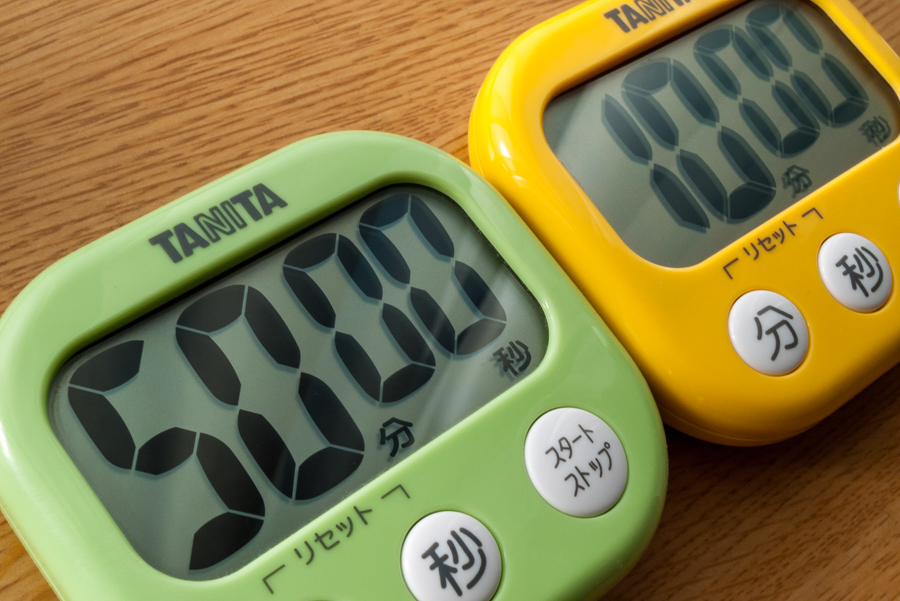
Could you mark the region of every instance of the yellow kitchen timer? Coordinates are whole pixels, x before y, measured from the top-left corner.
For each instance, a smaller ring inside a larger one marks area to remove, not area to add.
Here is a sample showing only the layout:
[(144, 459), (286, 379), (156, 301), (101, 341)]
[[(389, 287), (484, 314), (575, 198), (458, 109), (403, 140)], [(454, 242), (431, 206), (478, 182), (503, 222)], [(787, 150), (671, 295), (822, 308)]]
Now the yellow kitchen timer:
[(501, 55), (481, 88), (470, 120), (470, 162), (510, 201), (577, 284), (643, 370), (667, 423), (701, 439), (733, 445), (758, 445), (782, 440), (812, 427), (900, 361), (900, 314), (892, 271), (900, 266), (900, 148), (896, 142), (900, 123), (900, 60), (848, 0), (598, 0), (580, 5), (526, 32)]

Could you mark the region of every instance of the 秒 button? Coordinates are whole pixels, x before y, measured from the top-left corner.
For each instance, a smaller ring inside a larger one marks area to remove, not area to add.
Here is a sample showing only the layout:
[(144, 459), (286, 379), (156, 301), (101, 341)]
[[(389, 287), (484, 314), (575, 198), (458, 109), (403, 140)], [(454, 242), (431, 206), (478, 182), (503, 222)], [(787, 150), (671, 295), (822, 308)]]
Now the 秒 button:
[(620, 498), (626, 485), (628, 468), (625, 452), (617, 435), (603, 420), (589, 412), (574, 408), (559, 408), (544, 414), (531, 427), (525, 439), (525, 466), (532, 483), (544, 500), (561, 512), (578, 517), (592, 517), (608, 511)]
[(502, 570), (499, 548), (492, 534), (481, 522), (466, 514), (453, 511), (444, 511), (431, 514), (416, 523), (406, 536), (401, 553), (401, 567), (403, 576), (410, 591), (418, 601), (487, 601), (492, 598), (498, 587)]
[(818, 268), (820, 276), (827, 289), (838, 302), (849, 309), (860, 312), (871, 312), (880, 308), (886, 301), (892, 289), (892, 272), (884, 255), (878, 247), (869, 240), (857, 234), (841, 233), (831, 237), (823, 243), (818, 254)]
[(807, 325), (798, 308), (784, 296), (770, 291), (758, 290), (744, 294), (732, 306), (728, 320), (728, 331), (732, 344), (741, 359), (754, 369), (768, 375), (784, 375), (796, 369), (806, 356), (809, 342)]

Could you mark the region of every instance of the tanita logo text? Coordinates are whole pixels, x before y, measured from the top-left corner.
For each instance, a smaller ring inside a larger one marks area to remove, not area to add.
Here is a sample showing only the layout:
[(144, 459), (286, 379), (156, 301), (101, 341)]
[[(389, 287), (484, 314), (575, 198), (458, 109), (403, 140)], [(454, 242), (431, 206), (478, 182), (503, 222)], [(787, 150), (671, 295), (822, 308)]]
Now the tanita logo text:
[(631, 2), (623, 4), (620, 7), (604, 13), (605, 17), (616, 23), (624, 32), (628, 33), (642, 25), (646, 25), (660, 17), (664, 16), (682, 6), (689, 4), (692, 0), (634, 0)]
[(173, 228), (160, 233), (149, 239), (150, 244), (161, 247), (174, 264), (180, 262), (183, 258), (192, 256), (196, 249), (206, 247), (221, 240), (223, 236), (229, 236), (241, 229), (272, 214), (274, 208), (287, 206), (286, 202), (265, 185), (261, 183), (253, 187), (209, 208), (207, 212), (194, 215), (194, 224), (178, 223)]

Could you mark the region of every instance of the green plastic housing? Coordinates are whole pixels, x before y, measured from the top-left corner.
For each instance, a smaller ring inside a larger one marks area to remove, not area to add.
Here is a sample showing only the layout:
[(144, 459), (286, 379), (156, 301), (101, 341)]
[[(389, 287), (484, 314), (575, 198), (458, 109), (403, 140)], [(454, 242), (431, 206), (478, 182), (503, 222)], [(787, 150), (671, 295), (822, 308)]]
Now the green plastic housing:
[[(504, 569), (496, 601), (588, 600), (608, 590), (632, 567), (649, 542), (659, 520), (665, 494), (667, 462), (663, 427), (649, 391), (634, 364), (578, 291), (506, 202), (478, 175), (451, 156), (422, 143), (378, 132), (345, 132), (300, 141), (161, 208), (70, 255), (43, 272), (14, 301), (0, 320), (0, 507), (53, 588), (64, 601), (177, 599), (181, 601), (277, 599), (296, 601), (413, 601), (400, 572), (400, 550), (407, 532), (421, 518), (435, 511), (456, 510), (472, 515), (490, 528), (500, 547)], [(549, 328), (548, 354), (536, 370), (478, 411), (235, 573), (212, 581), (187, 581), (166, 576), (145, 563), (135, 552), (53, 434), (47, 416), (48, 386), (63, 363), (79, 350), (379, 188), (396, 183), (429, 186), (455, 200), (539, 302)], [(552, 508), (535, 491), (524, 468), (523, 444), (530, 425), (544, 413), (557, 407), (578, 407), (598, 415), (614, 429), (624, 446), (629, 466), (627, 487), (617, 505), (600, 517), (574, 518)], [(149, 239), (262, 182), (284, 194), (288, 205), (177, 262)], [(319, 548), (309, 566), (293, 552), (356, 512), (368, 509), (367, 523), (330, 551)]]

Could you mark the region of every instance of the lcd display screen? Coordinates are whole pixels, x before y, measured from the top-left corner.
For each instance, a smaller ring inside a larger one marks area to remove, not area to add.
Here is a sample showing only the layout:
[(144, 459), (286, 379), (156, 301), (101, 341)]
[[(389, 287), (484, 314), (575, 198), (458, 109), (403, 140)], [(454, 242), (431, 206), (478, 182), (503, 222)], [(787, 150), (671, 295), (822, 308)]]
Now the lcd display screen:
[(898, 98), (889, 86), (821, 10), (802, 0), (755, 0), (616, 70), (585, 83), (553, 99), (544, 112), (543, 125), (548, 145), (616, 232), (635, 253), (652, 262), (667, 267), (686, 267), (699, 263), (872, 155), (898, 137)]
[[(133, 547), (151, 565), (172, 577), (201, 580), (220, 577), (240, 568), (533, 372), (544, 356), (548, 341), (547, 323), (538, 304), (460, 208), (445, 196), (423, 187), (397, 186), (380, 190), (244, 266), (195, 291), (78, 354), (59, 371), (50, 390), (49, 413), (54, 432)], [(361, 529), (367, 515), (350, 516)]]

